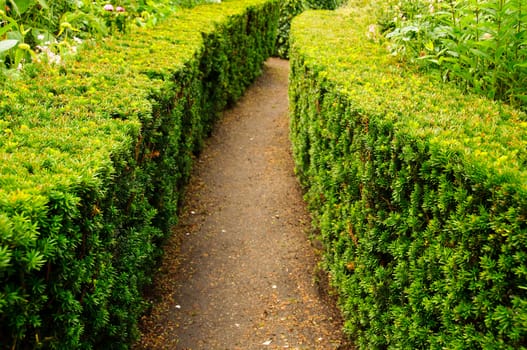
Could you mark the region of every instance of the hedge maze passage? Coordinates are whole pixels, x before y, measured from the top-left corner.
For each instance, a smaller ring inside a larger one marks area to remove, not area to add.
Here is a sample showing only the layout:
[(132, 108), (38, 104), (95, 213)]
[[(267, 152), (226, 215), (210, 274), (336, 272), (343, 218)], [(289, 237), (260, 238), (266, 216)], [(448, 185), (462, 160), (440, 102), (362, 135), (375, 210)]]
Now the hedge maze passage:
[[(293, 294), (292, 290), (324, 285), (325, 272), (330, 275), (330, 290), (337, 295), (345, 336), (361, 349), (527, 349), (527, 123), (523, 80), (527, 73), (524, 59), (527, 36), (525, 8), (519, 0), (442, 2), (438, 12), (432, 3), (402, 1), (386, 13), (402, 13), (403, 27), (393, 27), (391, 38), (378, 28), (390, 29), (390, 19), (380, 17), (379, 1), (351, 0), (336, 11), (307, 11), (292, 19), (306, 8), (336, 8), (341, 1), (283, 0), (225, 0), (173, 11), (158, 25), (125, 30), (126, 8), (103, 3), (98, 12), (112, 24), (109, 35), (85, 43), (80, 54), (70, 56), (65, 64), (50, 53), (43, 61), (31, 47), (50, 33), (18, 24), (17, 20), (60, 7), (58, 2), (12, 0), (0, 2), (0, 316), (0, 349), (129, 349), (139, 337), (138, 320), (153, 308), (144, 296), (160, 267), (163, 248), (177, 224), (193, 163), (224, 110), (234, 105), (259, 75), (272, 53), (291, 58), (288, 81), (289, 131), (294, 169), (311, 215), (313, 244), (323, 257), (319, 266), (300, 264), (318, 272), (313, 286), (291, 277), (288, 265), (273, 268), (260, 259), (251, 262), (291, 288), (284, 295), (279, 282), (267, 281), (271, 296), (252, 329), (259, 340), (226, 345), (232, 348), (264, 347), (353, 348), (337, 336), (338, 315), (318, 338), (309, 327), (295, 333), (295, 326), (280, 330), (280, 322), (302, 314), (313, 325), (323, 324), (310, 293)], [(413, 49), (409, 38), (422, 32), (407, 19), (423, 26), (436, 17), (434, 39), (446, 39), (442, 44), (421, 38), (420, 49), (403, 61), (389, 54)], [(279, 235), (261, 235), (264, 259), (286, 259), (272, 254), (274, 245), (296, 244)], [(255, 230), (280, 221), (280, 212), (262, 222), (236, 217)], [(67, 36), (75, 32), (70, 22), (53, 22), (60, 35)], [(87, 23), (70, 13), (68, 18), (82, 25), (96, 24), (97, 18), (87, 16)], [(246, 158), (268, 156), (273, 148), (242, 154)], [(470, 72), (471, 68), (497, 67), (493, 72)], [(231, 334), (219, 325), (220, 336), (227, 340)], [(66, 40), (57, 50), (73, 51)], [(232, 318), (229, 326), (236, 330), (242, 325)], [(247, 204), (238, 211), (263, 209)], [(263, 204), (266, 190), (253, 203)], [(413, 18), (405, 18), (404, 12), (415, 11)], [(428, 63), (417, 68), (409, 62)], [(499, 60), (513, 57), (510, 65)], [(225, 346), (225, 340), (208, 346)], [(256, 129), (254, 138), (266, 134)], [(451, 33), (445, 23), (456, 25)], [(290, 307), (293, 314), (279, 314)]]
[(272, 58), (266, 61), (263, 73), (248, 90), (235, 106), (225, 111), (195, 164), (186, 195), (183, 212), (171, 238), (165, 246), (166, 254), (151, 299), (157, 301), (148, 316), (144, 317), (141, 328), (143, 332), (138, 349), (260, 349), (306, 348), (311, 349), (348, 349), (341, 330), (342, 321), (333, 299), (327, 296), (324, 289), (327, 279), (321, 271), (315, 284), (313, 273), (316, 268), (317, 257), (309, 239), (310, 221), (294, 171), (288, 136), (287, 89), (289, 66), (287, 61)]

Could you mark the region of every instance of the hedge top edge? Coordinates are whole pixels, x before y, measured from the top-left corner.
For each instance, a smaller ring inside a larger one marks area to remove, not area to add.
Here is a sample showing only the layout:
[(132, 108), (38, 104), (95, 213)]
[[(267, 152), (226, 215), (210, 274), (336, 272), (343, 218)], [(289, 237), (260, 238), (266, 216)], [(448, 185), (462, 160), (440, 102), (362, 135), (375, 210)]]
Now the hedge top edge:
[(358, 17), (350, 7), (335, 11), (308, 11), (296, 18), (292, 25), (292, 50), (297, 50), (306, 67), (316, 75), (350, 97), (354, 101), (361, 101), (354, 112), (366, 116), (382, 118), (395, 124), (400, 135), (430, 138), (431, 144), (435, 143), (438, 149), (459, 152), (466, 160), (483, 163), (494, 172), (505, 175), (522, 173), (522, 180), (517, 183), (527, 192), (527, 172), (525, 168), (527, 161), (527, 114), (503, 104), (472, 94), (462, 94), (459, 89), (451, 84), (437, 82), (427, 76), (402, 66), (371, 36), (375, 30), (373, 20), (362, 14)]

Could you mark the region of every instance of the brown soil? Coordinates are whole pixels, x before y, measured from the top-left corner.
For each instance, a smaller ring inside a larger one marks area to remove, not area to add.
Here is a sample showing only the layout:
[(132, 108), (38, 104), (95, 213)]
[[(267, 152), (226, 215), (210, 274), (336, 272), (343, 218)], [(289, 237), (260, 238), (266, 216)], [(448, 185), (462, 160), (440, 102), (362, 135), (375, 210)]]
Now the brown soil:
[(342, 323), (333, 298), (326, 293), (326, 279), (316, 268), (319, 251), (309, 238), (310, 221), (295, 174), (288, 137), (288, 109), (287, 90), (289, 66), (287, 61), (269, 58), (264, 67), (264, 73), (250, 88), (234, 108), (226, 111), (201, 155), (196, 161), (179, 224), (165, 249), (165, 256), (152, 291), (154, 303), (150, 314), (142, 319), (143, 334), (135, 349), (230, 349), (352, 349), (341, 333)]

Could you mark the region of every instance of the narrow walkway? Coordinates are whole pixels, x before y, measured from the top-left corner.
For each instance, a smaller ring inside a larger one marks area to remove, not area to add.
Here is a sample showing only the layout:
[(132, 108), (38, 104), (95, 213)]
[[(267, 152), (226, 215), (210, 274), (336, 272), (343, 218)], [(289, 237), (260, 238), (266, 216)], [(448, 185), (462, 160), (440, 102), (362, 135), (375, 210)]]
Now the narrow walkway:
[(196, 163), (187, 195), (187, 201), (174, 237), (167, 245), (166, 256), (153, 294), (159, 299), (149, 316), (144, 318), (142, 324), (144, 334), (136, 349), (246, 350), (254, 349), (350, 349), (342, 342), (341, 321), (331, 299), (324, 292), (320, 282), (315, 281), (316, 250), (309, 241), (310, 222), (294, 172), (288, 137), (287, 87), (289, 66), (287, 61), (271, 59), (265, 63), (263, 76), (259, 78), (237, 105), (225, 113)]

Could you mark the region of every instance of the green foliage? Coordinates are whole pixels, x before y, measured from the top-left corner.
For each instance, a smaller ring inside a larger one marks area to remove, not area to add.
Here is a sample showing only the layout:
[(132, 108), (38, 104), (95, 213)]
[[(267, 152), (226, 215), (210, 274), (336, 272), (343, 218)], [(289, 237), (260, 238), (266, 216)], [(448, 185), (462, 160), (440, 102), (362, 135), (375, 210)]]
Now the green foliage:
[(308, 9), (308, 3), (304, 0), (284, 0), (280, 8), (280, 13), (279, 28), (276, 45), (277, 46), (276, 51), (278, 57), (287, 58), (289, 54), (289, 36), (291, 21), (293, 18), (307, 9)]
[(456, 82), (462, 87), (490, 97), (506, 101), (516, 106), (525, 106), (527, 99), (526, 87), (527, 76), (527, 6), (523, 0), (491, 0), (427, 1), (400, 1), (397, 6), (391, 6), (382, 17), (381, 23), (389, 30), (387, 36), (391, 41), (391, 51), (407, 60), (418, 63), (429, 69), (437, 69), (443, 80)]
[[(51, 54), (60, 56), (64, 54), (65, 48), (76, 44), (79, 39), (100, 39), (110, 34), (114, 35), (128, 32), (137, 27), (153, 27), (182, 8), (189, 8), (207, 2), (203, 0), (164, 0), (160, 1), (138, 0), (130, 0), (108, 1), (104, 0), (90, 1), (64, 0), (47, 1), (43, 0), (0, 0), (0, 69), (18, 69), (21, 65)], [(44, 55), (38, 55), (41, 51)], [(21, 49), (18, 45), (23, 44)]]
[(162, 26), (142, 29), (123, 37), (114, 37), (88, 46), (72, 60), (59, 66), (40, 64), (25, 65), (16, 78), (2, 81), (0, 94), (0, 349), (126, 349), (137, 336), (137, 320), (146, 307), (140, 293), (150, 283), (163, 242), (175, 221), (184, 186), (188, 179), (193, 153), (197, 151), (222, 108), (238, 98), (249, 83), (259, 74), (263, 61), (273, 50), (278, 18), (278, 1), (242, 0), (178, 11), (178, 15), (166, 18)]
[(473, 94), (464, 94), (451, 84), (436, 82), (430, 76), (402, 66), (376, 41), (371, 39), (370, 25), (375, 21), (375, 9), (357, 5), (334, 12), (309, 11), (297, 17), (292, 23), (290, 93), (291, 135), (297, 172), (306, 190), (305, 195), (325, 246), (325, 264), (339, 293), (341, 310), (346, 319), (345, 328), (360, 349), (525, 349), (527, 341), (527, 171), (527, 116), (518, 110)]
[(276, 42), (276, 56), (283, 58), (288, 58), (289, 54), (289, 33), (292, 19), (299, 14), (308, 9), (327, 9), (334, 10), (344, 2), (341, 0), (284, 0), (281, 2), (278, 32)]

